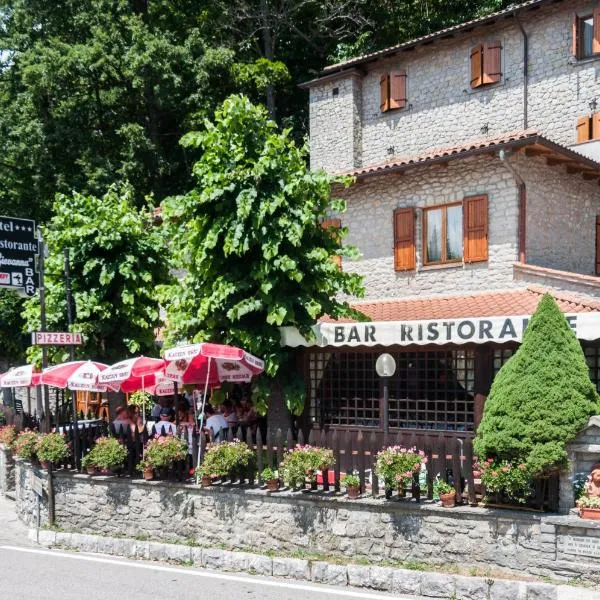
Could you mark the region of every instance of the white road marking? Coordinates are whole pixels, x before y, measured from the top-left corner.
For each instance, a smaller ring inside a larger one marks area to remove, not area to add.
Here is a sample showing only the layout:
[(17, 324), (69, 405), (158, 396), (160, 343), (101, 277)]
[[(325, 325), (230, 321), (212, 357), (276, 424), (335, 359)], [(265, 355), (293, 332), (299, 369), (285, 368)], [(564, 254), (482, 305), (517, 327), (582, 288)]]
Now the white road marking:
[[(87, 561), (157, 571), (217, 579), (221, 580), (268, 586), (272, 587), (314, 592), (333, 595), (370, 600), (390, 600), (392, 596), (372, 593), (344, 590), (340, 590), (333, 587), (329, 589), (318, 584), (314, 585), (306, 585), (267, 579), (256, 579), (250, 576), (245, 577), (233, 575), (216, 573), (189, 568), (187, 569), (142, 563), (125, 559), (121, 561), (89, 555), (73, 554), (58, 551), (10, 546), (0, 546), (0, 550), (7, 550)], [(412, 600), (406, 596), (393, 596), (397, 600)]]

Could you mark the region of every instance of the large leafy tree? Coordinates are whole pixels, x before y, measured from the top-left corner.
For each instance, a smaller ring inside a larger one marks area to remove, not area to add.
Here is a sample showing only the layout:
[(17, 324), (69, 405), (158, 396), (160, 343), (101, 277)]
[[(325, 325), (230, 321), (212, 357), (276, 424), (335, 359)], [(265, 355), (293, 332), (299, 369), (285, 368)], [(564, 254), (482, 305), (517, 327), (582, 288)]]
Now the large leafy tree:
[(598, 411), (599, 397), (590, 379), (587, 365), (580, 344), (552, 296), (547, 293), (541, 301), (524, 334), (523, 341), (517, 352), (500, 370), (493, 383), (475, 441), (475, 450), (480, 458), (492, 457), (525, 463), (532, 474), (538, 474), (553, 468), (564, 466), (566, 459), (565, 444), (574, 438), (590, 417)]
[[(54, 206), (55, 214), (43, 232), (49, 250), (45, 279), (48, 329), (62, 331), (67, 327), (67, 307), (64, 276), (64, 250), (69, 248), (71, 281), (76, 319), (72, 330), (84, 333), (85, 345), (78, 350), (82, 356), (109, 361), (119, 359), (131, 354), (156, 350), (156, 329), (161, 323), (156, 287), (169, 282), (167, 249), (161, 230), (152, 223), (149, 211), (140, 211), (134, 207), (132, 189), (112, 187), (107, 193), (100, 197), (75, 193), (68, 197), (59, 195)], [(28, 301), (25, 313), (27, 330), (38, 330), (40, 326), (39, 297)], [(55, 352), (52, 360), (59, 361), (65, 359), (66, 355), (63, 349)], [(29, 348), (30, 357), (39, 362), (39, 354), (37, 348)]]
[(187, 134), (182, 141), (183, 145), (201, 150), (201, 158), (192, 166), (196, 184), (187, 194), (166, 199), (163, 207), (178, 268), (186, 272), (179, 282), (165, 289), (167, 316), (166, 344), (181, 340), (210, 340), (237, 344), (265, 359), (268, 373), (274, 375), (286, 356), (280, 346), (280, 327), (290, 325), (309, 336), (311, 326), (325, 313), (337, 318), (355, 314), (346, 302), (336, 299), (340, 293), (358, 296), (363, 292), (360, 276), (341, 271), (331, 259), (332, 255), (350, 253), (349, 249), (342, 247), (340, 237), (321, 227), (319, 221), (330, 209), (343, 210), (343, 202), (331, 199), (331, 178), (323, 172), (309, 172), (306, 165), (306, 149), (298, 147), (291, 139), (289, 131), (279, 132), (263, 107), (255, 106), (244, 96), (231, 96), (216, 112), (214, 121), (205, 123), (205, 129)]
[(0, 362), (10, 363), (14, 364), (23, 360), (26, 347), (26, 337), (22, 332), (24, 321), (22, 314), (24, 299), (19, 297), (13, 290), (0, 290)]

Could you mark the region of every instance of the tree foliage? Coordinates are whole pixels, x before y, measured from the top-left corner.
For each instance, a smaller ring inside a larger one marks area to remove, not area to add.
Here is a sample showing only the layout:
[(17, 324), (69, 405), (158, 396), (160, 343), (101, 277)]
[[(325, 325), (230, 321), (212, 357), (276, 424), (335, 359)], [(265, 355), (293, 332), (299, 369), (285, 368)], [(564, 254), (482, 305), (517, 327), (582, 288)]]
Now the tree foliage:
[(475, 451), (480, 458), (495, 457), (499, 459), (525, 463), (529, 472), (538, 474), (553, 468), (564, 466), (566, 461), (565, 444), (574, 438), (580, 429), (585, 426), (589, 417), (597, 412), (599, 397), (590, 379), (587, 365), (580, 344), (552, 296), (547, 293), (541, 301), (524, 334), (523, 341), (517, 352), (500, 370), (493, 383), (476, 436)]
[(318, 220), (333, 208), (343, 210), (343, 202), (330, 199), (331, 178), (323, 172), (309, 172), (306, 163), (306, 150), (295, 145), (288, 131), (278, 132), (275, 123), (269, 120), (265, 109), (254, 105), (244, 96), (231, 96), (217, 111), (213, 122), (206, 122), (204, 130), (188, 133), (182, 142), (187, 146), (202, 149), (201, 157), (192, 168), (197, 185), (185, 195), (169, 198), (163, 205), (165, 219), (175, 250), (176, 266), (187, 274), (176, 284), (165, 288), (167, 316), (166, 343), (184, 339), (220, 341), (237, 344), (266, 359), (268, 372), (274, 375), (282, 359), (279, 326), (293, 325), (309, 336), (310, 328), (320, 316), (344, 317), (354, 313), (347, 303), (334, 299), (341, 293), (361, 296), (361, 279), (357, 275), (340, 271), (331, 259), (331, 255), (351, 253), (350, 249), (342, 247), (339, 237), (321, 227)]
[(0, 357), (13, 363), (19, 362), (23, 359), (27, 343), (26, 337), (22, 332), (24, 325), (24, 320), (22, 315), (24, 299), (19, 297), (13, 290), (0, 290)]
[[(75, 193), (70, 196), (57, 196), (54, 208), (55, 214), (43, 233), (49, 249), (45, 276), (48, 330), (66, 331), (67, 308), (64, 275), (64, 249), (70, 249), (71, 282), (77, 321), (71, 330), (83, 333), (85, 344), (78, 349), (82, 356), (110, 361), (138, 352), (151, 352), (156, 349), (155, 330), (161, 323), (155, 287), (169, 282), (167, 250), (161, 230), (152, 224), (148, 212), (140, 212), (134, 207), (132, 189), (114, 187), (101, 197), (83, 195)], [(27, 330), (39, 330), (40, 322), (39, 297), (28, 300), (25, 313)], [(30, 358), (39, 362), (39, 348), (29, 348)], [(61, 348), (53, 358), (57, 361), (66, 359), (66, 352)]]

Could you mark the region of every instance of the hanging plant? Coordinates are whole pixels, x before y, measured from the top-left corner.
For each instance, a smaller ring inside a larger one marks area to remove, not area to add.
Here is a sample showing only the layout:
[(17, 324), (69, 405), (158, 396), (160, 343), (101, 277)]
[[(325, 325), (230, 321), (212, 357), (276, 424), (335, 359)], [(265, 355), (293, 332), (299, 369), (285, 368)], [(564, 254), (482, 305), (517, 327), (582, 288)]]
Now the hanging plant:
[(151, 397), (149, 393), (141, 390), (131, 393), (128, 399), (128, 405), (136, 406), (140, 408), (148, 407), (151, 401)]

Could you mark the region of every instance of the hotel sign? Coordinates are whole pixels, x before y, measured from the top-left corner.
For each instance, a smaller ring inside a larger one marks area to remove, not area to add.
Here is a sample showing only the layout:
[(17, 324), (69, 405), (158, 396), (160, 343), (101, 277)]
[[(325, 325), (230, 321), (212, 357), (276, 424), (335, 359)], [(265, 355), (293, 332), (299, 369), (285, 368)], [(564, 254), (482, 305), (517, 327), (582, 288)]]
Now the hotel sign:
[(38, 287), (38, 283), (35, 271), (35, 261), (38, 254), (38, 241), (36, 237), (36, 226), (34, 221), (30, 220), (4, 216), (0, 216), (0, 286), (17, 289), (29, 297), (34, 296)]
[[(373, 346), (394, 346), (464, 344), (471, 343), (482, 344), (490, 342), (497, 343), (520, 342), (530, 319), (530, 315), (480, 318), (445, 319), (410, 321), (394, 321), (338, 324), (334, 323), (321, 323), (312, 328), (316, 337), (310, 341), (303, 338), (295, 328), (286, 327), (282, 328), (282, 346), (350, 347)], [(593, 340), (600, 339), (600, 312), (565, 314), (570, 326), (580, 340)]]

